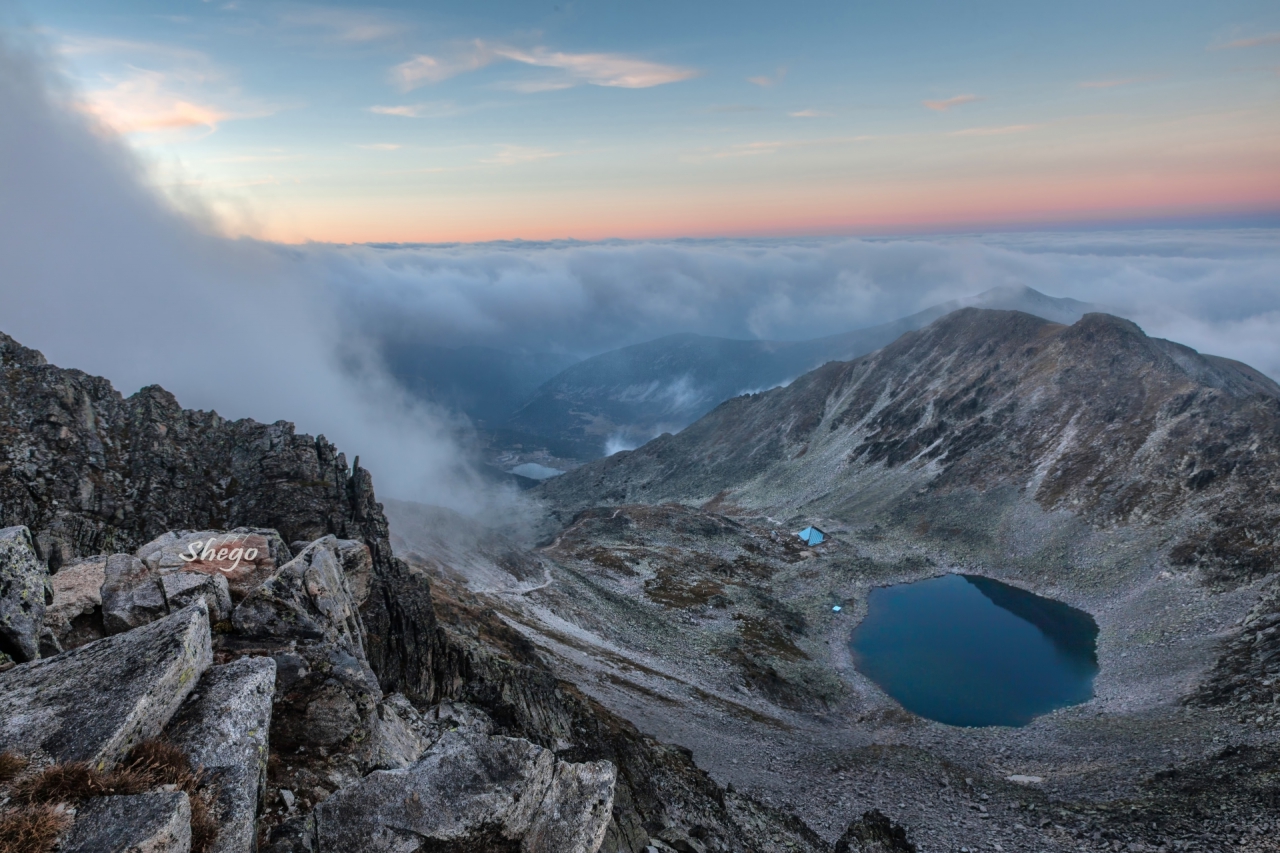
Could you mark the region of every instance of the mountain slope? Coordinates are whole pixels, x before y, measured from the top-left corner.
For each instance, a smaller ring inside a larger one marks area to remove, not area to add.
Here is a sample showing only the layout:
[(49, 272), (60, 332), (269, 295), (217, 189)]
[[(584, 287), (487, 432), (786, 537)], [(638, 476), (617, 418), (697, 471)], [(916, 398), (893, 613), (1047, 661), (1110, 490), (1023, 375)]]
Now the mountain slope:
[(1094, 527), (1157, 530), (1162, 550), (1175, 565), (1199, 565), (1215, 576), (1237, 579), (1268, 573), (1280, 557), (1280, 386), (1248, 366), (1147, 336), (1133, 323), (1106, 314), (1089, 314), (1069, 327), (1023, 313), (966, 308), (855, 362), (829, 363), (781, 389), (732, 399), (678, 435), (665, 435), (635, 451), (598, 461), (539, 487), (544, 496), (563, 511), (599, 504), (717, 501), (774, 512), (807, 511), (850, 523), (878, 512), (928, 525), (928, 507), (950, 506), (952, 530), (987, 535), (992, 508), (1030, 499), (1044, 512), (1082, 520)]
[[(578, 761), (610, 760), (619, 773), (603, 853), (642, 853), (650, 843), (650, 831), (679, 839), (697, 831), (710, 851), (826, 853), (829, 847), (796, 817), (716, 785), (687, 752), (659, 743), (555, 677), (533, 648), (488, 609), (435, 588), (422, 569), (392, 556), (386, 515), (374, 496), (372, 477), (322, 438), (298, 434), (288, 422), (227, 421), (215, 413), (182, 409), (171, 394), (155, 385), (124, 398), (106, 379), (50, 365), (41, 354), (0, 333), (0, 526), (28, 526), (52, 575), (76, 557), (131, 551), (165, 531), (274, 526), (288, 543), (331, 535), (361, 540), (370, 550), (371, 572), (342, 582), (362, 585), (364, 601), (354, 618), (330, 580), (308, 570), (304, 597), (361, 625), (356, 635), (383, 692), (403, 694), (423, 712), (438, 703), (467, 702), (491, 716), (497, 734), (527, 739)], [(332, 690), (313, 703), (291, 708), (286, 688), (280, 688), (269, 725), (269, 757), (254, 750), (251, 766), (214, 769), (257, 780), (269, 765), (272, 788), (280, 788), (303, 756), (280, 745), (286, 722), (296, 730), (328, 733), (352, 700)], [(493, 576), (514, 572), (522, 578), (542, 572), (540, 563), (500, 540), (482, 540), (456, 528), (433, 540), (427, 530), (417, 543), (437, 554), (432, 569), (457, 574), (491, 556), (496, 560)], [(298, 790), (298, 799), (274, 814), (282, 834), (270, 838), (270, 851), (316, 850), (305, 838), (307, 805), (352, 780), (330, 773), (320, 794)], [(219, 655), (269, 655), (257, 637), (247, 647), (219, 629)], [(346, 651), (328, 660), (318, 676), (329, 692), (328, 677), (355, 668)], [(487, 796), (521, 796), (515, 775), (503, 776)], [(334, 768), (327, 759), (342, 753), (310, 749), (324, 775)], [(305, 664), (282, 675), (281, 683), (295, 686), (308, 672)], [(426, 515), (459, 527), (458, 517), (437, 509)], [(97, 693), (80, 700), (87, 706), (107, 705)], [(11, 666), (0, 642), (0, 671)], [(352, 739), (368, 738), (368, 730), (356, 729)]]
[(1051, 298), (1026, 287), (992, 289), (962, 302), (948, 302), (886, 324), (805, 341), (752, 341), (679, 334), (611, 351), (580, 362), (546, 382), (508, 421), (507, 427), (526, 435), (577, 442), (597, 455), (619, 447), (633, 447), (665, 431), (677, 431), (733, 396), (778, 386), (828, 361), (852, 359), (881, 348), (901, 336), (967, 304), (1021, 310), (1056, 321), (1073, 322), (1093, 307), (1075, 300)]

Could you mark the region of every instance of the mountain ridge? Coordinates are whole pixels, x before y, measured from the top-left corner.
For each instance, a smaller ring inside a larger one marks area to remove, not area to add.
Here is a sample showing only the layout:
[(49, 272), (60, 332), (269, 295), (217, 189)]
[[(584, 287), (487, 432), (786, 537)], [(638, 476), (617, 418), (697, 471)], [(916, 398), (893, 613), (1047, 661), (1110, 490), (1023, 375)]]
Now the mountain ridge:
[(745, 340), (679, 333), (603, 353), (575, 364), (545, 382), (505, 423), (506, 428), (528, 436), (573, 441), (588, 448), (594, 445), (598, 453), (614, 446), (636, 446), (665, 431), (677, 431), (711, 410), (727, 398), (784, 384), (828, 361), (846, 361), (888, 345), (901, 336), (965, 306), (1016, 308), (1056, 321), (1072, 321), (1097, 307), (1073, 299), (1049, 297), (1023, 285), (993, 288), (965, 299), (949, 301), (883, 324), (805, 340)]
[[(838, 517), (854, 515), (859, 490), (896, 476), (900, 487), (880, 503), (904, 500), (908, 492), (940, 496), (947, 492), (1008, 487), (1022, 491), (1045, 512), (1064, 510), (1094, 525), (1148, 524), (1180, 517), (1187, 530), (1168, 549), (1169, 560), (1225, 577), (1249, 577), (1270, 572), (1279, 558), (1280, 495), (1272, 484), (1280, 466), (1280, 385), (1246, 365), (1147, 336), (1132, 322), (1096, 312), (1067, 327), (1023, 313), (964, 308), (861, 359), (826, 364), (783, 388), (729, 400), (678, 434), (663, 436), (636, 450), (595, 462), (541, 485), (539, 492), (563, 514), (575, 507), (601, 504), (722, 501), (758, 511), (820, 511)], [(1177, 471), (1162, 462), (1177, 459)]]

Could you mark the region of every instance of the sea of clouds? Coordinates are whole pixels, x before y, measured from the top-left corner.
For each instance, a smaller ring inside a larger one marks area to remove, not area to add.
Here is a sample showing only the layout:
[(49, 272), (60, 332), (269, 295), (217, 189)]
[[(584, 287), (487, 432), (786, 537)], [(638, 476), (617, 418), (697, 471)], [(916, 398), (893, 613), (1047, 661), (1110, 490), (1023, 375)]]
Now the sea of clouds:
[(174, 392), (183, 405), (267, 421), (290, 419), (303, 431), (324, 434), (373, 471), (381, 494), (447, 505), (465, 512), (487, 512), (512, 496), (483, 486), (466, 464), (467, 425), (456, 416), (409, 398), (383, 371), (377, 355), (386, 339), (587, 355), (677, 332), (770, 339), (805, 339), (879, 323), (996, 286), (1019, 284), (1105, 306), (1138, 322), (1149, 333), (1244, 361), (1280, 379), (1280, 232), (1264, 229), (966, 235), (929, 238), (480, 244), (427, 246), (285, 245), (225, 237), (197, 198), (176, 202), (155, 190), (149, 170), (131, 149), (71, 107), (76, 97), (37, 46), (0, 38), (0, 329), (60, 364), (108, 377), (126, 394), (156, 382)]

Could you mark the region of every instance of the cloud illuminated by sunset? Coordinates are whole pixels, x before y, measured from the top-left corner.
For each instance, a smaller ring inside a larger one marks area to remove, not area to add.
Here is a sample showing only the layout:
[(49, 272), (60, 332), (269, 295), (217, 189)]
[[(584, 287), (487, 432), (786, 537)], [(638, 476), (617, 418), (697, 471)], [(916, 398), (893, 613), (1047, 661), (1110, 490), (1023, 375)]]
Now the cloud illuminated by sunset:
[(827, 1), (785, 12), (773, 3), (709, 1), (659, 13), (642, 4), (441, 4), (428, 9), (412, 4), (190, 4), (180, 16), (158, 17), (142, 0), (55, 0), (32, 10), (68, 71), (72, 89), (104, 126), (146, 152), (157, 185), (189, 194), (195, 186), (236, 232), (280, 240), (407, 241), (678, 236), (898, 230), (1140, 217), (1252, 215), (1280, 209), (1279, 12), (1264, 14), (1244, 0), (1170, 7), (1159, 0), (1136, 0), (1121, 17), (1106, 0), (1024, 8), (1017, 14), (979, 14), (946, 4), (923, 16), (903, 8)]
[(979, 100), (978, 97), (972, 94), (963, 94), (940, 100), (926, 100), (922, 102), (925, 107), (931, 110), (942, 112), (948, 111), (953, 107)]

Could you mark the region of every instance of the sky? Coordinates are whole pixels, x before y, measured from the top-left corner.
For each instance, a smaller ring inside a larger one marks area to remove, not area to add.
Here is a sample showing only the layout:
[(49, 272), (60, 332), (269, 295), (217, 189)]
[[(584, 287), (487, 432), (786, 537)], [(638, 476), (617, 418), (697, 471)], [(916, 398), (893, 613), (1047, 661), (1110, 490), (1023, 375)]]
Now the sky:
[(733, 15), (650, 6), (643, 18), (623, 7), (564, 7), (564, 20), (481, 3), (468, 19), (392, 8), (374, 12), (292, 5), (42, 3), (24, 10), (0, 3), (0, 329), (58, 364), (108, 378), (124, 394), (159, 383), (187, 406), (321, 433), (373, 472), (380, 494), (520, 519), (526, 504), (475, 476), (476, 437), (464, 417), (409, 395), (390, 377), (378, 354), (388, 339), (587, 356), (680, 331), (749, 339), (805, 339), (880, 323), (997, 286), (1020, 285), (1105, 306), (1153, 334), (1246, 362), (1280, 380), (1280, 228), (1276, 227), (1274, 110), (1279, 25), (1256, 8), (1228, 4), (1120, 19), (1114, 11), (1052, 20), (986, 5), (961, 15), (916, 4), (908, 17), (879, 18), (862, 6), (805, 18), (743, 4)]
[(0, 21), (48, 49), (79, 109), (135, 152), (152, 181), (174, 200), (197, 199), (227, 233), (289, 243), (330, 243), (888, 234), (1142, 224), (1280, 222), (1280, 6), (1270, 0), (1081, 0), (1071, 3), (981, 2), (612, 2), (580, 0), (313, 4), (267, 0), (0, 0)]

